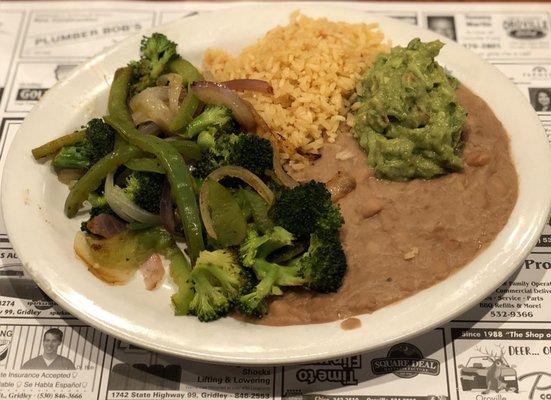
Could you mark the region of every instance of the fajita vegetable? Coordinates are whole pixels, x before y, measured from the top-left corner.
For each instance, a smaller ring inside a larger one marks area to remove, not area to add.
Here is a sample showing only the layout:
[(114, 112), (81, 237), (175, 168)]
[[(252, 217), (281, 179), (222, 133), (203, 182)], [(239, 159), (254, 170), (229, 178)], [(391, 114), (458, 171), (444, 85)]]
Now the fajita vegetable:
[[(269, 94), (274, 92), (268, 81), (242, 79), (220, 83), (206, 81), (195, 67), (176, 53), (176, 45), (163, 35), (156, 33), (142, 40), (140, 59), (116, 70), (110, 90), (106, 116), (92, 120), (80, 130), (32, 150), (35, 158), (53, 156), (52, 165), (58, 174), (66, 176), (65, 170), (76, 171), (65, 205), (66, 216), (73, 219), (85, 206), (90, 215), (75, 238), (74, 249), (95, 276), (110, 284), (125, 284), (140, 270), (147, 290), (153, 290), (165, 276), (160, 257), (166, 257), (170, 266), (170, 277), (178, 288), (171, 299), (176, 315), (194, 314), (202, 321), (213, 321), (235, 310), (251, 317), (261, 317), (268, 311), (266, 305), (271, 296), (281, 295), (285, 286), (300, 286), (322, 292), (337, 291), (346, 271), (346, 261), (338, 236), (339, 225), (317, 229), (300, 237), (300, 241), (311, 239), (311, 248), (295, 242), (294, 235), (273, 222), (269, 210), (295, 191), (306, 201), (315, 203), (320, 195), (326, 200), (331, 196), (322, 183), (316, 183), (317, 191), (310, 190), (308, 185), (299, 186), (273, 163), (279, 156), (270, 141), (257, 135), (257, 127), (265, 136), (268, 128), (248, 102), (241, 99), (237, 91), (257, 91)], [(286, 238), (275, 247), (293, 256), (275, 259), (266, 264), (270, 245), (255, 239), (260, 235)], [(287, 212), (291, 213), (285, 221), (292, 225), (302, 212), (319, 214), (319, 210), (304, 210), (298, 201)], [(323, 205), (332, 216), (339, 216), (339, 209), (328, 202)]]

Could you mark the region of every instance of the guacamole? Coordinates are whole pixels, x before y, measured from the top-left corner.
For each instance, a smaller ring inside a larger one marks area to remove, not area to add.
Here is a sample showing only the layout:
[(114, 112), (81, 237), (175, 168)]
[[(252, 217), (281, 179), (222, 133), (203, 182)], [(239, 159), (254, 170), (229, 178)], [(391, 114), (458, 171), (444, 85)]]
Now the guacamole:
[(459, 82), (449, 75), (434, 59), (444, 44), (439, 41), (423, 43), (416, 37), (405, 47), (393, 47), (390, 52), (378, 56), (373, 66), (363, 77), (359, 94), (360, 107), (356, 110), (354, 135), (368, 156), (368, 162), (375, 170), (376, 176), (387, 179), (401, 181), (417, 178), (430, 179), (450, 172), (462, 170), (463, 164), (459, 154), (462, 147), (461, 134), (466, 112), (457, 102), (456, 91)]

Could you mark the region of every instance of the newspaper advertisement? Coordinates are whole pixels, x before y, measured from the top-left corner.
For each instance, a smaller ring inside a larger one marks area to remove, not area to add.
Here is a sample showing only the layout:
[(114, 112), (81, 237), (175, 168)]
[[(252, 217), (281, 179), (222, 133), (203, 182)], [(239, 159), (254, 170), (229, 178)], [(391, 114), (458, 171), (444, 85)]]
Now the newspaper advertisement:
[[(0, 399), (169, 399), (206, 400), (301, 398), (313, 400), (451, 399), (464, 400), (551, 399), (551, 226), (547, 224), (535, 248), (519, 266), (517, 272), (472, 309), (448, 323), (417, 337), (368, 353), (306, 365), (257, 367), (210, 365), (160, 354), (125, 343), (81, 322), (62, 309), (26, 275), (11, 245), (0, 214)], [(87, 2), (85, 7), (77, 7), (71, 2), (37, 2), (0, 2), (0, 179), (7, 152), (24, 118), (50, 87), (63, 79), (79, 64), (130, 35), (166, 22), (237, 5), (233, 3), (195, 2)], [(551, 4), (404, 3), (340, 2), (326, 4), (379, 14), (432, 30), (458, 42), (487, 60), (513, 81), (535, 110), (551, 141)], [(242, 6), (256, 7), (256, 3), (238, 3)]]

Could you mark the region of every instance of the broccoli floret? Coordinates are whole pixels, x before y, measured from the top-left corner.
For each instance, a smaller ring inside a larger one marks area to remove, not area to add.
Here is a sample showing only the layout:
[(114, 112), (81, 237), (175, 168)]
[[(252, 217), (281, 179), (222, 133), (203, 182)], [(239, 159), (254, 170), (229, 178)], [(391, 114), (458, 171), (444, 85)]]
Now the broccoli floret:
[(193, 138), (201, 132), (212, 129), (219, 135), (221, 134), (234, 133), (238, 131), (238, 126), (232, 117), (232, 113), (230, 109), (226, 107), (217, 105), (209, 106), (189, 124), (184, 135), (187, 138)]
[(114, 211), (111, 209), (107, 201), (105, 196), (100, 196), (96, 198), (90, 203), (92, 203), (92, 207), (90, 211), (90, 217), (94, 217), (101, 214), (108, 214), (115, 215)]
[(112, 127), (99, 118), (94, 118), (87, 123), (86, 130), (86, 138), (92, 147), (91, 162), (93, 165), (100, 159), (113, 151), (115, 142), (116, 133)]
[(213, 171), (221, 166), (228, 165), (228, 161), (231, 149), (232, 149), (239, 136), (234, 134), (230, 134), (226, 135), (223, 135), (215, 140), (215, 145), (203, 152), (200, 160), (195, 165), (193, 173), (197, 178), (205, 178)]
[(203, 251), (201, 252), (191, 273), (191, 279), (193, 283), (194, 295), (190, 305), (190, 313), (197, 316), (201, 322), (206, 322), (213, 321), (226, 315), (232, 308), (235, 300), (242, 291), (242, 287), (248, 284), (248, 277), (243, 274), (241, 266), (237, 262), (235, 256), (227, 250), (216, 250), (214, 251)]
[(53, 160), (53, 167), (60, 169), (81, 169), (86, 170), (106, 155), (113, 151), (115, 139), (115, 131), (101, 119), (96, 118), (89, 121), (85, 128), (85, 139), (75, 145), (62, 148)]
[(306, 287), (317, 292), (325, 293), (336, 292), (341, 286), (347, 270), (347, 263), (345, 254), (340, 241), (336, 233), (328, 232), (320, 232), (313, 234), (310, 238), (310, 244), (308, 250), (302, 256), (291, 263), (294, 267), (298, 267), (300, 274), (304, 279)]
[(176, 44), (168, 39), (165, 35), (158, 33), (154, 33), (149, 37), (143, 37), (141, 42), (140, 53), (140, 60), (129, 63), (133, 68), (133, 75), (131, 87), (131, 95), (138, 93), (150, 86), (154, 86), (158, 77), (163, 74), (169, 61), (177, 57)]
[(248, 231), (247, 236), (240, 247), (240, 257), (243, 264), (248, 267), (252, 267), (258, 259), (265, 259), (273, 252), (279, 249), (292, 244), (294, 238), (292, 234), (280, 226), (275, 226), (273, 230), (263, 235), (259, 235), (256, 230), (252, 229)]
[(200, 132), (197, 138), (197, 143), (202, 151), (207, 151), (215, 146), (216, 142), (216, 129), (211, 127), (204, 131)]
[(265, 314), (268, 309), (267, 299), (270, 295), (282, 295), (281, 287), (294, 286), (302, 286), (320, 293), (336, 292), (342, 284), (347, 268), (346, 258), (340, 241), (336, 232), (320, 231), (311, 235), (307, 252), (295, 253), (293, 258), (284, 265), (269, 259), (271, 256), (278, 253), (280, 249), (292, 249), (293, 235), (281, 227), (276, 226), (272, 231), (264, 235), (259, 235), (253, 228), (249, 231), (247, 236), (240, 248), (240, 255), (243, 265), (252, 269), (259, 282), (252, 290), (241, 295), (237, 302), (239, 310), (246, 315), (258, 318)]
[(238, 301), (238, 308), (240, 312), (247, 316), (255, 318), (260, 318), (268, 312), (268, 304), (266, 300), (272, 293), (273, 286), (275, 279), (271, 276), (261, 280), (252, 291), (241, 296)]
[(319, 231), (336, 231), (341, 227), (344, 221), (340, 212), (339, 207), (331, 202), (331, 195), (323, 183), (313, 181), (291, 188), (285, 188), (280, 191), (270, 213), (275, 224), (280, 226), (291, 232), (299, 239), (308, 239), (312, 233)]
[(159, 207), (165, 175), (151, 172), (141, 172), (135, 171), (127, 177), (124, 193), (137, 205), (145, 210), (155, 214), (159, 213)]
[(253, 228), (249, 231), (247, 236), (240, 248), (240, 255), (243, 265), (247, 267), (251, 267), (260, 282), (255, 286), (253, 290), (240, 296), (237, 301), (239, 310), (244, 314), (249, 316), (258, 318), (265, 314), (268, 308), (267, 301), (267, 297), (271, 295), (280, 295), (283, 293), (279, 286), (299, 286), (303, 284), (304, 280), (300, 274), (301, 265), (291, 266), (284, 266), (268, 261), (267, 257), (273, 252), (291, 244), (293, 240), (293, 235), (281, 227), (275, 227), (272, 231), (263, 235), (259, 235)]
[(257, 136), (242, 133), (238, 135), (232, 134), (226, 134), (216, 138), (214, 146), (203, 152), (201, 160), (196, 164), (194, 172), (195, 176), (200, 178), (204, 178), (217, 168), (228, 165), (234, 165), (242, 167), (249, 170), (260, 177), (264, 179), (266, 170), (271, 169), (273, 164), (273, 150), (270, 142), (266, 139)]
[(260, 177), (264, 177), (266, 170), (269, 170), (273, 168), (273, 149), (269, 140), (253, 135), (241, 134), (239, 139), (235, 144), (230, 154), (229, 163), (231, 165), (237, 165), (249, 170)]
[(300, 274), (300, 266), (285, 266), (270, 262), (263, 259), (258, 259), (253, 266), (253, 270), (260, 281), (251, 292), (241, 295), (237, 300), (238, 309), (244, 314), (251, 317), (258, 318), (267, 313), (268, 307), (267, 298), (271, 295), (282, 295), (283, 293), (280, 287), (285, 286), (300, 286), (304, 284), (304, 280)]
[(242, 276), (242, 284), (239, 295), (245, 295), (251, 293), (255, 288), (258, 285), (259, 281), (255, 273), (252, 268), (241, 268)]

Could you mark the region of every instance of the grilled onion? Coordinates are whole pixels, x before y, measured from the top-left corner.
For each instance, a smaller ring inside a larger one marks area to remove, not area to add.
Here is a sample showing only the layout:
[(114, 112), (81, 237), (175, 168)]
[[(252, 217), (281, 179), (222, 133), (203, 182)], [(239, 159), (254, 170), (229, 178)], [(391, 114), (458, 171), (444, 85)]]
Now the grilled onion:
[(162, 86), (168, 85), (168, 105), (170, 110), (174, 113), (178, 112), (179, 104), (179, 100), (181, 95), (182, 89), (183, 79), (181, 75), (174, 73), (168, 73), (160, 76), (157, 80), (157, 85)]
[(168, 104), (169, 100), (169, 88), (166, 86), (157, 86), (148, 88), (147, 88), (130, 99), (129, 106), (132, 112), (132, 117), (135, 125), (148, 121), (152, 121), (162, 129), (163, 131), (168, 132), (168, 126), (175, 112), (171, 110)]
[(206, 104), (212, 104), (223, 105), (229, 108), (232, 112), (234, 117), (241, 126), (248, 132), (254, 132), (257, 125), (254, 115), (253, 115), (249, 106), (236, 92), (219, 83), (207, 81), (200, 81), (192, 84), (191, 88), (197, 97)]
[(161, 220), (159, 216), (143, 209), (134, 203), (124, 194), (122, 189), (114, 184), (114, 174), (112, 173), (107, 175), (105, 183), (105, 196), (108, 203), (112, 210), (120, 217), (126, 221), (131, 222), (135, 221), (144, 223), (157, 225), (161, 223)]

